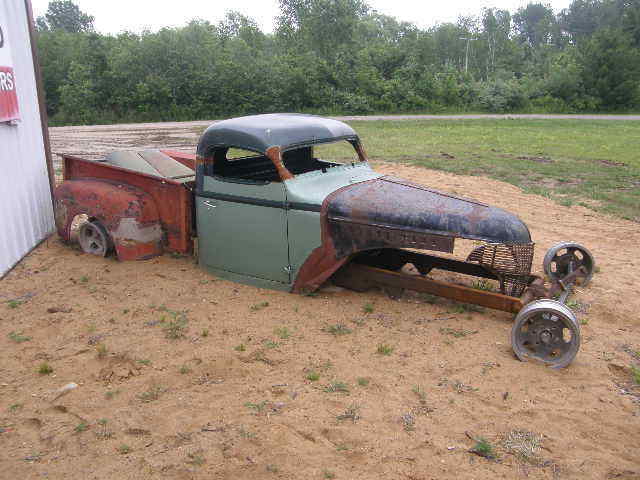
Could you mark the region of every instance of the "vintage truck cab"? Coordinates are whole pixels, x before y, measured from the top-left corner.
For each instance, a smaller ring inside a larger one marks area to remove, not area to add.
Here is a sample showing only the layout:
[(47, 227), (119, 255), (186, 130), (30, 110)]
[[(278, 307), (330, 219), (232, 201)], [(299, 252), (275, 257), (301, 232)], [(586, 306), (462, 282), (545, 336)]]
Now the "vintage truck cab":
[[(104, 256), (114, 249), (119, 259), (145, 259), (167, 251), (192, 252), (196, 237), (199, 264), (217, 276), (262, 287), (295, 292), (313, 292), (330, 278), (336, 283), (360, 291), (377, 285), (396, 297), (407, 288), (519, 314), (513, 332), (514, 350), (520, 359), (534, 357), (553, 366), (566, 366), (576, 354), (580, 340), (579, 325), (564, 302), (573, 283), (590, 281), (595, 263), (588, 249), (574, 243), (562, 243), (548, 251), (543, 268), (553, 284), (547, 289), (543, 279), (530, 274), (534, 248), (528, 228), (517, 216), (498, 208), (373, 171), (359, 137), (351, 127), (337, 120), (301, 114), (267, 114), (217, 121), (203, 132), (194, 155), (168, 151), (115, 152), (98, 162), (65, 155), (64, 181), (55, 192), (55, 208), (59, 235), (66, 241), (71, 240), (71, 225), (80, 214), (85, 216), (77, 237), (85, 252)], [(454, 283), (443, 283), (427, 276), (434, 268), (497, 281), (499, 292), (482, 291)], [(345, 141), (353, 151), (353, 160), (342, 164), (317, 158), (317, 146)], [(452, 254), (456, 237), (477, 241), (465, 261), (433, 252)], [(421, 275), (407, 275), (401, 269), (411, 263)], [(549, 299), (560, 294), (561, 302)]]

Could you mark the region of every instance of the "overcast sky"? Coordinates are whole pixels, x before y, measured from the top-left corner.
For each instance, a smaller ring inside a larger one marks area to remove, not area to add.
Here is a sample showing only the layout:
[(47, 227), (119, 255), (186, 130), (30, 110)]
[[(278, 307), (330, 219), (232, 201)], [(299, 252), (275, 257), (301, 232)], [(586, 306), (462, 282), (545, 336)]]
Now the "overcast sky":
[[(94, 16), (96, 29), (103, 33), (116, 33), (126, 30), (139, 32), (145, 29), (156, 30), (165, 26), (182, 26), (195, 17), (215, 23), (222, 19), (226, 10), (236, 10), (256, 20), (264, 32), (273, 32), (274, 17), (278, 14), (278, 0), (188, 0), (168, 1), (146, 0), (74, 0), (81, 10)], [(368, 4), (380, 13), (396, 17), (402, 20), (411, 22), (422, 28), (445, 22), (453, 22), (461, 15), (471, 15), (479, 13), (483, 7), (496, 7), (513, 11), (527, 4), (528, 0), (368, 0)], [(35, 17), (44, 14), (47, 8), (48, 0), (31, 0)], [(570, 5), (570, 0), (546, 0), (557, 11)]]

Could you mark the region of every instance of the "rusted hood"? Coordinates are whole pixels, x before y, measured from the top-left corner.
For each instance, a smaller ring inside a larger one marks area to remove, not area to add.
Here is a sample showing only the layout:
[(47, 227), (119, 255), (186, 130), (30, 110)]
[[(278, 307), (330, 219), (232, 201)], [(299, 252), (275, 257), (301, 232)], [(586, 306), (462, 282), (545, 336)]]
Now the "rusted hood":
[(346, 224), (353, 226), (359, 225), (377, 227), (378, 231), (400, 232), (437, 235), (470, 239), (509, 244), (522, 244), (531, 242), (530, 234), (526, 225), (516, 216), (504, 210), (472, 200), (458, 197), (393, 177), (383, 177), (347, 186), (336, 191), (327, 198), (325, 206), (332, 236), (336, 245), (351, 243), (355, 239), (341, 238), (348, 234), (354, 235), (357, 229), (340, 227)]

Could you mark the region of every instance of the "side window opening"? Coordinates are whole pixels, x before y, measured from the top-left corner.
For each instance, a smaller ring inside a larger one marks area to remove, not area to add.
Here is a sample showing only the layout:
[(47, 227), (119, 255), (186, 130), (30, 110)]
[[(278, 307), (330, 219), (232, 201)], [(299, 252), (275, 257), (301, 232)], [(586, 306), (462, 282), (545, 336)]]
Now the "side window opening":
[(246, 182), (265, 183), (281, 181), (272, 161), (267, 157), (248, 150), (233, 148), (219, 148), (214, 151), (212, 164), (208, 174), (230, 180), (238, 180)]

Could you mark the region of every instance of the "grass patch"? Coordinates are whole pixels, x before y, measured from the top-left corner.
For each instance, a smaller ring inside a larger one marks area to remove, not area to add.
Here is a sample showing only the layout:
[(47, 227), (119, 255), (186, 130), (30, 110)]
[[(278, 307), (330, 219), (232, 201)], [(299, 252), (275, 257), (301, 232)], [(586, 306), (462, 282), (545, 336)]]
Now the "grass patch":
[(340, 323), (332, 325), (331, 325), (325, 328), (324, 327), (324, 331), (333, 335), (336, 336), (344, 335), (352, 333), (352, 330), (349, 328), (344, 324)]
[(74, 429), (74, 431), (77, 433), (81, 433), (89, 429), (89, 424), (83, 421), (82, 420)]
[(14, 309), (17, 308), (25, 302), (21, 300), (10, 300), (6, 302), (8, 308)]
[(37, 372), (41, 375), (48, 375), (52, 373), (53, 373), (54, 369), (46, 362), (42, 362), (38, 367)]
[(342, 414), (337, 415), (336, 419), (339, 421), (351, 420), (354, 423), (361, 418), (359, 414), (360, 407), (356, 404), (353, 404), (345, 410)]
[(332, 382), (323, 388), (326, 393), (349, 393), (349, 389), (347, 384), (343, 382), (339, 381), (334, 381)]
[(263, 412), (268, 402), (264, 400), (258, 403), (247, 402), (243, 405), (246, 407), (253, 410), (257, 413), (259, 413)]
[(487, 459), (495, 459), (496, 457), (495, 450), (492, 444), (486, 439), (482, 437), (477, 437), (474, 447), (469, 451)]
[(373, 304), (370, 303), (366, 303), (363, 307), (363, 312), (367, 314), (369, 314), (374, 312), (374, 308)]
[(290, 330), (286, 327), (280, 327), (275, 329), (275, 333), (279, 338), (284, 340), (290, 338), (292, 334)]
[(242, 352), (246, 351), (246, 348), (244, 344), (240, 344), (234, 347), (234, 349), (235, 351)]
[(107, 400), (111, 400), (120, 394), (120, 390), (110, 390), (105, 393), (105, 397)]
[(632, 378), (636, 385), (640, 385), (640, 368), (636, 367), (632, 365), (630, 368), (631, 368)]
[(116, 449), (119, 454), (125, 455), (131, 453), (132, 449), (129, 445), (125, 444), (121, 444)]
[(160, 398), (161, 394), (165, 391), (161, 387), (155, 386), (137, 396), (144, 403), (149, 403), (156, 400)]
[(449, 311), (449, 313), (453, 313), (458, 314), (474, 312), (479, 313), (483, 313), (485, 310), (485, 308), (477, 305), (461, 303), (455, 303)]
[(163, 315), (162, 323), (162, 327), (164, 331), (166, 339), (179, 339), (185, 336), (188, 321), (184, 312), (174, 312), (169, 312), (173, 319), (168, 320)]
[[(566, 205), (571, 201), (580, 202), (588, 208), (640, 221), (640, 158), (637, 154), (640, 149), (640, 122), (524, 119), (510, 120), (484, 120), (441, 120), (348, 122), (358, 131), (372, 159), (403, 163), (465, 175), (486, 176), (510, 183), (533, 193), (545, 195)], [(329, 149), (325, 156), (330, 159)]]
[(310, 372), (306, 375), (306, 379), (312, 382), (318, 381), (320, 378), (320, 374), (317, 372), (313, 371), (311, 372)]
[(423, 387), (419, 385), (416, 385), (412, 387), (412, 392), (422, 401), (426, 401), (426, 392), (425, 392)]
[(17, 343), (21, 343), (26, 342), (31, 340), (31, 337), (23, 335), (23, 333), (21, 332), (15, 332), (13, 331), (8, 334), (8, 338), (14, 342)]
[(204, 465), (205, 461), (204, 457), (202, 455), (195, 453), (188, 453), (187, 455), (188, 461), (187, 459), (186, 463), (189, 464), (197, 466), (201, 466)]
[(486, 279), (481, 279), (473, 282), (471, 286), (475, 289), (492, 292), (496, 290), (494, 285), (489, 281)]
[(365, 377), (359, 377), (357, 380), (358, 385), (363, 387), (367, 387), (369, 385), (370, 381), (371, 380)]
[(263, 309), (269, 306), (269, 302), (265, 301), (264, 301), (257, 304), (252, 305), (250, 308), (251, 311), (258, 311)]
[(376, 352), (381, 355), (388, 356), (392, 354), (395, 349), (396, 348), (387, 344), (379, 344), (377, 348)]
[(104, 343), (100, 343), (96, 346), (96, 350), (97, 356), (98, 358), (102, 359), (106, 357), (108, 353), (108, 349)]
[(450, 335), (456, 338), (461, 338), (470, 335), (478, 333), (478, 330), (470, 330), (458, 329), (446, 327), (443, 327), (439, 330), (442, 335)]

